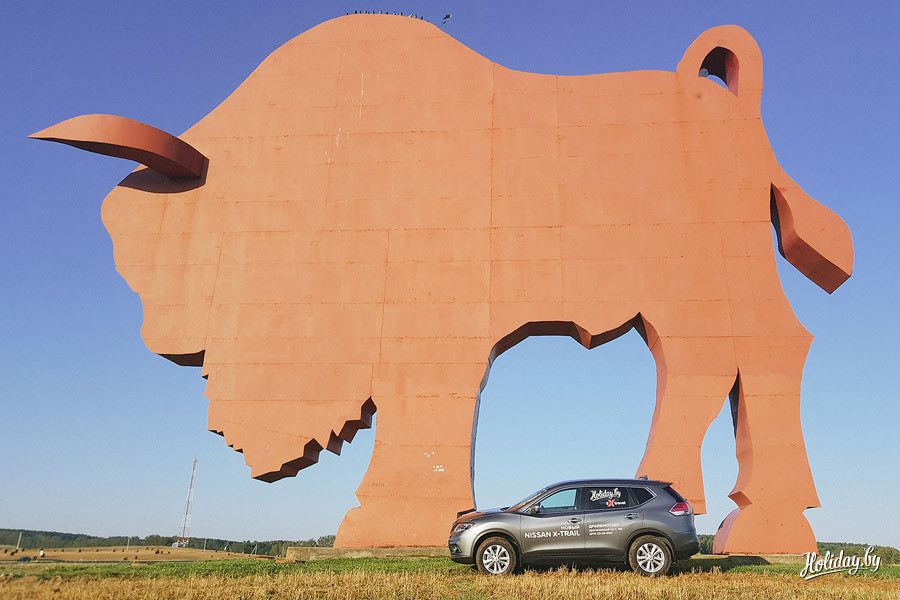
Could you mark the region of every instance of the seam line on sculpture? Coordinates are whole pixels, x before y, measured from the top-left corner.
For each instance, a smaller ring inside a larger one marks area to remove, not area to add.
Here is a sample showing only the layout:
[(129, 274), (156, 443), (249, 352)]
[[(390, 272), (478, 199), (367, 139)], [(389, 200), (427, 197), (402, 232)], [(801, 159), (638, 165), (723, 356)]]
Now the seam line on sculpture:
[(563, 260), (562, 245), (561, 193), (559, 188), (560, 174), (560, 158), (561, 154), (560, 149), (560, 138), (561, 132), (559, 112), (559, 75), (555, 76), (556, 92), (556, 138), (557, 142), (556, 147), (557, 154), (556, 159), (556, 174), (557, 188), (556, 193), (557, 221), (556, 225), (560, 225), (556, 229), (558, 240), (558, 250), (560, 279), (559, 284), (560, 295), (559, 299), (560, 303), (560, 314), (564, 317), (565, 275), (565, 264)]
[(491, 85), (492, 89), (491, 108), (490, 166), (489, 175), (490, 179), (489, 184), (489, 207), (488, 250), (489, 254), (488, 261), (489, 268), (488, 295), (488, 321), (487, 330), (488, 338), (490, 338), (490, 332), (492, 312), (493, 286), (493, 204), (494, 196), (493, 192), (494, 172), (494, 159), (495, 143), (494, 143), (496, 132), (494, 120), (495, 112), (496, 82), (495, 83), (496, 64), (492, 64), (491, 71), (491, 76), (492, 80)]
[[(729, 321), (731, 328), (732, 340), (735, 336), (735, 330), (734, 317), (732, 313), (732, 297), (729, 285), (728, 269), (726, 263), (727, 259), (724, 239), (720, 232), (720, 237), (723, 265), (723, 273), (725, 278), (726, 290), (726, 295), (728, 299), (728, 309)], [(728, 134), (732, 151), (736, 146), (734, 127), (728, 127)], [(738, 360), (738, 353), (736, 345), (732, 341), (732, 351), (735, 366), (739, 373), (740, 367)], [(732, 160), (733, 160), (735, 172), (740, 176), (741, 170), (736, 153), (733, 153)], [(745, 241), (743, 221), (740, 221), (741, 227), (741, 241), (743, 245)], [(733, 117), (731, 105), (729, 103), (728, 112), (729, 119)], [(740, 202), (739, 196), (737, 201)], [(748, 263), (748, 271), (750, 266)], [(740, 196), (740, 193), (736, 194)]]
[[(725, 280), (726, 294), (728, 306), (727, 307), (732, 340), (735, 338), (735, 330), (734, 317), (732, 313), (732, 302), (731, 289), (729, 281), (728, 268), (727, 264), (728, 260), (725, 249), (725, 243), (721, 231), (719, 234), (722, 262), (723, 260), (723, 273)], [(732, 341), (731, 348), (735, 367), (736, 367), (739, 373), (740, 366), (738, 362), (738, 358), (736, 344)], [(743, 233), (743, 222), (741, 228)]]
[[(327, 148), (325, 155), (326, 175), (326, 184), (322, 200), (322, 204), (323, 208), (319, 230), (324, 232), (326, 229), (327, 209), (331, 175), (332, 173), (332, 167), (335, 157), (329, 155)], [(338, 72), (338, 82), (340, 81), (343, 71), (344, 45), (342, 42), (340, 48), (340, 54)], [(332, 114), (337, 115), (337, 106), (332, 106)], [(341, 222), (335, 225), (335, 230), (341, 230)], [(338, 86), (336, 82), (335, 86), (336, 94)], [(330, 140), (330, 131), (326, 138)]]
[[(391, 231), (389, 228), (386, 232), (387, 237), (384, 261), (385, 269), (383, 277), (383, 282), (381, 302), (381, 320), (379, 334), (379, 354), (378, 359), (380, 363), (383, 355), (384, 330), (385, 312), (387, 300), (387, 278), (389, 266), (389, 258)], [(371, 374), (370, 381), (374, 381), (374, 369)], [(373, 391), (370, 388), (370, 398)]]
[(214, 310), (213, 309), (215, 302), (216, 292), (221, 265), (221, 260), (223, 248), (225, 241), (226, 234), (224, 231), (219, 238), (219, 249), (216, 264), (216, 271), (213, 282), (205, 329), (203, 337), (204, 343), (204, 351), (205, 353), (207, 342), (209, 335), (210, 325), (213, 319)]

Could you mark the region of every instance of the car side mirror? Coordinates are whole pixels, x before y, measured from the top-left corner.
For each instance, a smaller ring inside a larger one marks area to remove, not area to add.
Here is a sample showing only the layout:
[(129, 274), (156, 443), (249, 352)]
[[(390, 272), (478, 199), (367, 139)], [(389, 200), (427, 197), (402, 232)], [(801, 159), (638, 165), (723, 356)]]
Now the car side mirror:
[(540, 504), (536, 504), (529, 507), (524, 511), (525, 513), (530, 515), (537, 514), (540, 510)]

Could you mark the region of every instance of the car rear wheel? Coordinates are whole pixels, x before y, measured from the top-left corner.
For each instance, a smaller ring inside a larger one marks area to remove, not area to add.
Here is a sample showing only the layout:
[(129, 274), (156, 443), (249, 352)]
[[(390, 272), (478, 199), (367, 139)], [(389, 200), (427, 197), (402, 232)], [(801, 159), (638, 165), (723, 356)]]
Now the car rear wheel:
[(482, 542), (479, 546), (476, 553), (476, 563), (480, 572), (489, 575), (504, 575), (512, 573), (516, 569), (517, 559), (516, 551), (511, 542), (504, 538), (500, 537), (491, 537)]
[(672, 566), (672, 554), (666, 542), (657, 536), (641, 536), (632, 543), (629, 552), (629, 564), (634, 571), (644, 576), (659, 576), (666, 575)]

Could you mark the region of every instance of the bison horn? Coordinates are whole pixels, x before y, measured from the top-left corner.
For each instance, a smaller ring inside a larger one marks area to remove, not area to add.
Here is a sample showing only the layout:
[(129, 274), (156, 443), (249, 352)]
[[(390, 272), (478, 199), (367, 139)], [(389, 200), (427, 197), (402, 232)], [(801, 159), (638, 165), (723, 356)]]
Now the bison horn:
[(184, 141), (163, 131), (140, 122), (114, 115), (94, 114), (75, 117), (28, 136), (32, 138), (58, 142), (92, 152), (136, 161), (172, 179), (201, 178), (207, 159), (201, 153)]

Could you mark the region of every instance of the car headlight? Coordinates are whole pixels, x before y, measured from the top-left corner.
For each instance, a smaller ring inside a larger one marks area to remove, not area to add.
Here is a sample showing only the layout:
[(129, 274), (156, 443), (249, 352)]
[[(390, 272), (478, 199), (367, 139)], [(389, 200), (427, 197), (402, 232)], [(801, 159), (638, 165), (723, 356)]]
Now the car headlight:
[(474, 525), (470, 522), (466, 522), (464, 523), (456, 524), (453, 529), (451, 533), (459, 533), (464, 531), (472, 527)]

